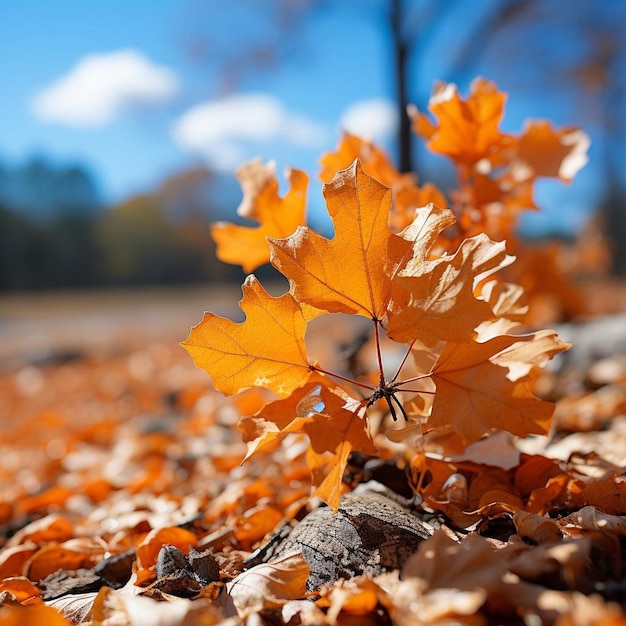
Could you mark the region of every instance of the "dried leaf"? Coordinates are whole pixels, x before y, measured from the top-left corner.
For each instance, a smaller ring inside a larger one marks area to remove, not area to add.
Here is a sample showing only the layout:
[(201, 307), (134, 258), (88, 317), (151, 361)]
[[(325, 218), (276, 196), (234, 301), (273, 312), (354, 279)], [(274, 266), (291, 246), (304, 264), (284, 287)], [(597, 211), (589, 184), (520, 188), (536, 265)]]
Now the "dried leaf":
[(249, 387), (260, 386), (270, 389), (281, 397), (287, 397), (297, 388), (305, 384), (311, 373), (307, 359), (304, 338), (306, 323), (298, 304), (289, 293), (277, 298), (269, 296), (254, 276), (249, 276), (242, 287), (243, 297), (239, 305), (246, 315), (246, 321), (239, 324), (207, 312), (200, 323), (192, 328), (189, 337), (181, 345), (189, 352), (197, 366), (207, 371), (212, 377), (215, 388), (228, 395), (236, 393)]
[(409, 342), (416, 338), (428, 345), (434, 345), (439, 341), (462, 342), (471, 339), (475, 328), (483, 321), (491, 317), (492, 311), (488, 303), (475, 297), (475, 286), (482, 275), (496, 271), (505, 265), (508, 259), (503, 244), (492, 242), (485, 235), (465, 240), (455, 256), (417, 263), (415, 258), (399, 274), (393, 294), (394, 299), (389, 314), (388, 336), (396, 341)]
[(626, 536), (626, 518), (622, 515), (612, 515), (603, 513), (593, 506), (585, 506), (585, 507), (560, 519), (559, 523), (567, 533), (571, 535), (575, 534), (578, 529), (583, 530), (600, 530), (621, 537)]
[(544, 434), (548, 432), (554, 406), (550, 403), (536, 398), (529, 383), (524, 378), (515, 382), (508, 379), (508, 370), (494, 363), (492, 358), (517, 342), (527, 342), (531, 345), (535, 335), (517, 336), (507, 335), (494, 338), (482, 344), (471, 342), (460, 344), (447, 344), (433, 368), (431, 373), (437, 389), (428, 423), (431, 427), (443, 427), (453, 422), (458, 433), (468, 441), (474, 441), (494, 428), (499, 428), (524, 437), (531, 433)]
[(270, 260), (269, 248), (266, 237), (280, 238), (288, 236), (294, 232), (298, 226), (305, 224), (306, 196), (308, 176), (300, 170), (288, 170), (287, 175), (291, 187), (282, 199), (278, 194), (278, 183), (275, 177), (275, 167), (272, 162), (264, 166), (260, 160), (255, 160), (238, 170), (237, 175), (243, 188), (244, 198), (237, 211), (240, 216), (259, 222), (259, 226), (254, 228), (223, 222), (214, 223), (210, 232), (217, 245), (216, 256), (224, 262), (241, 265), (247, 274)]
[(562, 534), (558, 524), (551, 518), (524, 511), (518, 511), (512, 518), (519, 536), (525, 539), (529, 539), (536, 544), (545, 544), (556, 543), (562, 539)]
[(587, 153), (590, 143), (589, 137), (581, 129), (571, 128), (565, 128), (555, 132), (549, 121), (541, 120), (527, 121), (523, 134), (519, 137), (518, 156), (521, 162), (520, 167), (525, 167), (531, 170), (524, 175), (552, 177), (557, 177), (569, 182), (588, 161)]
[(47, 626), (71, 626), (71, 622), (67, 621), (58, 611), (53, 608), (41, 604), (36, 606), (0, 606), (0, 622), (5, 626), (39, 626), (43, 624)]
[(300, 553), (293, 553), (284, 556), (275, 561), (258, 565), (240, 574), (227, 585), (227, 589), (240, 617), (244, 619), (250, 615), (263, 609), (280, 607), (288, 601), (303, 598), (306, 594), (306, 582), (309, 576), (309, 567)]
[(67, 519), (57, 514), (51, 514), (33, 522), (21, 529), (7, 541), (7, 546), (15, 546), (30, 541), (36, 543), (43, 543), (55, 541), (59, 543), (69, 539), (74, 536), (74, 528), (72, 523)]
[(7, 594), (18, 602), (24, 605), (36, 604), (41, 602), (41, 592), (30, 580), (25, 577), (20, 576), (6, 578), (0, 581), (0, 600), (4, 599)]
[[(437, 120), (436, 126), (429, 139), (428, 148), (434, 152), (448, 156), (458, 163), (473, 165), (482, 159), (493, 155), (507, 141), (508, 136), (500, 132), (499, 125), (502, 120), (506, 95), (498, 90), (493, 83), (480, 78), (471, 83), (470, 96), (465, 101), (460, 97), (454, 84), (437, 83), (428, 107)], [(423, 127), (418, 124), (418, 131)], [(432, 131), (429, 127), (428, 134)]]
[(391, 190), (366, 174), (359, 162), (355, 162), (351, 167), (337, 173), (332, 182), (324, 186), (324, 193), (336, 235), (330, 240), (303, 226), (291, 237), (284, 239), (270, 239), (272, 251), (271, 263), (290, 280), (291, 293), (298, 302), (306, 303), (324, 311), (362, 315), (371, 319), (383, 317), (390, 293), (391, 279), (387, 268), (388, 247), (394, 244), (407, 249), (400, 239), (389, 230), (388, 225), (391, 197)]

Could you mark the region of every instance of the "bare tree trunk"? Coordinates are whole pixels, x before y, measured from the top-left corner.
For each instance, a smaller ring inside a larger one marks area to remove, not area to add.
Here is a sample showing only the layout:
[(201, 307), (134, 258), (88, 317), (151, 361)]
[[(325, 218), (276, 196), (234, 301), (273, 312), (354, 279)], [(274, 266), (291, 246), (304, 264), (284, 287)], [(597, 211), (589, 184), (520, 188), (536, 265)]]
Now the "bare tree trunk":
[(409, 46), (402, 30), (404, 19), (402, 0), (391, 0), (390, 22), (392, 38), (394, 49), (394, 65), (396, 85), (396, 100), (399, 122), (397, 139), (399, 160), (398, 167), (401, 172), (408, 172), (413, 171), (413, 162), (410, 120), (407, 113), (408, 98), (407, 91), (407, 59), (409, 51)]

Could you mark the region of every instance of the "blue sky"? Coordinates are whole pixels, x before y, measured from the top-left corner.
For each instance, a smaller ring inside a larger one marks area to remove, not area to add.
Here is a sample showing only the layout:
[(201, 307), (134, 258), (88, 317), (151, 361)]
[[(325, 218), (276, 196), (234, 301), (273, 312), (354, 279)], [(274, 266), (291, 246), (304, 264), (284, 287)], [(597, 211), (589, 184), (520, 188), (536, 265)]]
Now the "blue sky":
[[(381, 9), (378, 0), (334, 0), (312, 14), (305, 23), (283, 38), (287, 51), (270, 70), (243, 63), (243, 71), (235, 73), (224, 61), (256, 42), (283, 34), (263, 0), (224, 3), (220, 0), (4, 0), (0, 5), (0, 71), (4, 92), (0, 99), (0, 163), (19, 163), (36, 154), (61, 164), (82, 163), (93, 173), (104, 201), (113, 202), (155, 186), (163, 177), (198, 161), (230, 173), (238, 164), (255, 156), (276, 161), (279, 172), (288, 165), (306, 170), (314, 180), (319, 156), (337, 144), (340, 126), (369, 135), (389, 147), (395, 122), (392, 105), (393, 79), (389, 72), (388, 35), (376, 12)], [(499, 0), (485, 0), (479, 4), (467, 1), (462, 24), (458, 19), (442, 23), (438, 36), (444, 43), (420, 59), (414, 89), (425, 99), (434, 80), (443, 77), (447, 51), (454, 51), (454, 39)], [(504, 129), (517, 132), (525, 117), (549, 117), (559, 124), (576, 124), (575, 111), (562, 103), (515, 93), (515, 80), (507, 84), (507, 73), (501, 69), (492, 76), (501, 88), (511, 91)], [(586, 212), (578, 189), (591, 190), (594, 182), (583, 172), (573, 186), (546, 191), (552, 203), (568, 198), (576, 221)], [(193, 48), (203, 51), (202, 62), (192, 59)], [(459, 88), (466, 93), (470, 77)]]

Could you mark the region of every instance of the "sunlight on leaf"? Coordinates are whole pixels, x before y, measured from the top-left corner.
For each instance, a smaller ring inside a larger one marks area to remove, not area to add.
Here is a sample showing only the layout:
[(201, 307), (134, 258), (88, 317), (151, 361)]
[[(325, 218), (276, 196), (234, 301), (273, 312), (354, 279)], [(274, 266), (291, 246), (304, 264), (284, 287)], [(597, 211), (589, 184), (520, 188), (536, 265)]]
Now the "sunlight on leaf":
[(197, 366), (207, 371), (212, 377), (215, 388), (229, 395), (254, 386), (264, 387), (271, 390), (281, 397), (287, 397), (297, 388), (304, 384), (312, 373), (307, 360), (304, 338), (306, 323), (299, 306), (292, 296), (287, 294), (276, 298), (269, 296), (254, 276), (248, 276), (242, 288), (243, 296), (240, 307), (246, 315), (246, 321), (239, 324), (206, 311), (202, 321), (192, 329), (188, 339), (180, 344), (189, 352)]

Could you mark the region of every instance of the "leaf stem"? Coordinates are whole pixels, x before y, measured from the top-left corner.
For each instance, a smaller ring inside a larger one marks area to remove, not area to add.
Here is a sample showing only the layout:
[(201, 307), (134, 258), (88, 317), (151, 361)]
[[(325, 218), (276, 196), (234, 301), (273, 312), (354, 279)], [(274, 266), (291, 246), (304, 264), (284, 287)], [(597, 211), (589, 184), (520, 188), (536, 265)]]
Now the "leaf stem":
[(391, 380), (390, 385), (394, 383), (398, 377), (407, 360), (410, 353), (417, 339), (414, 339), (409, 345), (405, 354), (395, 374)]
[(372, 391), (377, 388), (371, 385), (354, 380), (341, 375), (321, 368), (313, 365), (312, 364), (311, 369), (322, 374), (336, 378), (343, 381), (361, 388), (366, 389), (369, 391)]
[(435, 391), (428, 390), (412, 389), (405, 389), (403, 388), (401, 389), (398, 388), (395, 390), (404, 393), (411, 393), (420, 394), (431, 395), (435, 395)]
[(371, 319), (374, 323), (375, 333), (375, 340), (377, 353), (377, 357), (380, 375), (381, 385), (384, 381), (384, 370), (381, 350), (380, 341), (380, 337), (378, 325), (379, 321), (375, 317)]
[(428, 374), (424, 374), (406, 379), (398, 382), (394, 382), (393, 385), (394, 388), (398, 388), (405, 384), (422, 380), (429, 378), (431, 378), (431, 373), (426, 373)]

